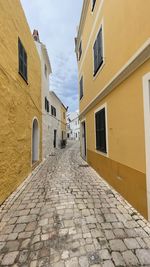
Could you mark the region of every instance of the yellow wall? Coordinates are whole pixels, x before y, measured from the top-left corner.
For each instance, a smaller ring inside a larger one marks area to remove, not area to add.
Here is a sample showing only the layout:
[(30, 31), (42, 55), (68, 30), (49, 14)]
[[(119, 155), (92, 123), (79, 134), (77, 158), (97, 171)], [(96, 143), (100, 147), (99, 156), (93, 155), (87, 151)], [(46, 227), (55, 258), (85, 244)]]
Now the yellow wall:
[[(143, 99), (143, 90), (142, 79), (145, 74), (149, 72), (150, 68), (150, 60), (148, 60), (110, 93), (84, 116), (80, 119), (86, 119), (87, 149), (87, 160), (98, 172), (103, 177), (135, 207), (139, 211), (147, 218), (147, 203), (146, 180), (145, 143), (144, 122)], [(145, 0), (144, 3), (140, 0), (133, 1), (127, 0), (121, 0), (96, 1), (96, 5), (93, 14), (91, 11), (90, 1), (88, 0), (88, 9), (82, 29), (81, 35), (81, 39), (78, 39), (78, 45), (82, 39), (82, 55), (81, 59), (78, 63), (79, 73), (79, 81), (83, 74), (83, 89), (84, 95), (80, 103), (80, 115), (85, 108), (114, 76), (128, 61), (136, 52), (148, 39), (150, 35), (149, 27), (150, 23), (149, 11), (150, 9), (150, 0)], [(108, 138), (108, 154), (105, 155), (96, 151), (95, 120), (95, 111), (104, 104), (107, 104)], [(104, 65), (94, 78), (93, 76), (94, 61), (93, 56), (93, 45), (101, 25), (103, 22), (104, 46)], [(98, 13), (101, 3), (103, 3), (101, 7), (101, 12)]]
[[(129, 0), (118, 0), (96, 1), (96, 5), (92, 14), (91, 9), (91, 1), (88, 0), (89, 4), (87, 13), (83, 29), (81, 36), (82, 42), (82, 51), (83, 51), (81, 59), (78, 63), (79, 63), (79, 77), (84, 76), (84, 96), (80, 103), (80, 111), (82, 111), (87, 105), (98, 93), (104, 87), (129, 59), (142, 45), (150, 36), (149, 32), (150, 18), (149, 14), (150, 6), (150, 0), (145, 0), (144, 3), (140, 0), (133, 1)], [(104, 53), (105, 65), (98, 75), (93, 79), (93, 48), (94, 42), (99, 31), (102, 20), (103, 20), (104, 27), (103, 31), (104, 35)], [(101, 12), (97, 13), (102, 2)], [(91, 36), (90, 43), (89, 40), (90, 35)]]
[[(31, 145), (32, 125), (32, 121), (34, 117), (38, 118), (40, 126), (40, 138), (41, 136), (41, 87), (40, 89), (41, 81), (41, 71), (40, 62), (32, 36), (19, 0), (8, 0), (6, 1), (0, 1), (0, 60), (0, 203), (2, 203), (5, 199), (27, 176), (31, 171)], [(28, 59), (28, 86), (27, 84), (18, 73), (18, 37), (20, 38), (27, 53)], [(40, 141), (40, 161), (41, 159), (41, 139)]]

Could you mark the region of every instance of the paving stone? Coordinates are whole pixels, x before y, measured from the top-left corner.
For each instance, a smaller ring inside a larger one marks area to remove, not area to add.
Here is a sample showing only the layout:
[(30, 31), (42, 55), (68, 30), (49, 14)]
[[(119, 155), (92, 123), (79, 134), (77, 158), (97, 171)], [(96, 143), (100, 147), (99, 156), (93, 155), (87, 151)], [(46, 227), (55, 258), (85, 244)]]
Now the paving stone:
[(125, 251), (127, 249), (122, 240), (118, 239), (114, 239), (116, 240), (110, 240), (109, 243), (112, 251)]
[(17, 251), (19, 247), (19, 241), (15, 240), (16, 241), (8, 241), (5, 246), (5, 249), (9, 251), (9, 252), (13, 251)]
[(86, 256), (81, 256), (80, 258), (79, 256), (79, 261), (80, 267), (88, 267), (89, 266), (88, 257)]
[(124, 239), (124, 242), (128, 249), (132, 249), (130, 250), (140, 248), (140, 246), (138, 242), (137, 243), (136, 239), (132, 238), (126, 238), (128, 239)]
[(150, 249), (137, 249), (136, 251), (136, 255), (139, 260), (139, 262), (143, 265), (150, 265)]
[(112, 261), (110, 260), (108, 260), (103, 263), (102, 264), (103, 267), (115, 267)]
[(18, 252), (14, 251), (16, 252), (11, 252), (6, 254), (3, 259), (1, 264), (4, 265), (10, 265), (14, 264), (16, 258), (19, 252), (17, 251)]
[(139, 262), (137, 258), (133, 253), (131, 250), (129, 250), (122, 253), (125, 263), (126, 261), (127, 266), (138, 266)]
[(115, 266), (126, 266), (126, 265), (122, 256), (121, 253), (117, 252), (112, 252), (112, 258), (115, 264)]
[(107, 260), (111, 259), (111, 257), (109, 251), (107, 249), (104, 249), (100, 250), (99, 254), (101, 259), (103, 260)]
[(17, 224), (14, 229), (13, 231), (14, 233), (18, 233), (23, 232), (26, 226), (26, 224)]
[(65, 266), (68, 267), (78, 267), (79, 266), (78, 262), (78, 258), (77, 257), (73, 257), (75, 258), (72, 258), (65, 262)]

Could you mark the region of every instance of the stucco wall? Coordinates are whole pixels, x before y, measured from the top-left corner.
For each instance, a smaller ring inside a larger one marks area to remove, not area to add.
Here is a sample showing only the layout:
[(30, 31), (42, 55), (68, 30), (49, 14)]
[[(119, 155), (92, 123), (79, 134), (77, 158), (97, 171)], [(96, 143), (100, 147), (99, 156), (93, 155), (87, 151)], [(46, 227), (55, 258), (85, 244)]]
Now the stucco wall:
[[(44, 159), (50, 154), (52, 149), (51, 134), (51, 126), (52, 126), (51, 122), (51, 118), (50, 116), (51, 112), (51, 108), (50, 106), (49, 113), (45, 110), (45, 96), (49, 101), (49, 80), (48, 61), (45, 57), (43, 53), (42, 46), (42, 44), (36, 41), (35, 42), (40, 58), (41, 62), (41, 92), (42, 98), (41, 96), (42, 112), (42, 158)], [(45, 74), (45, 63), (47, 67), (47, 77)], [(49, 103), (51, 106), (50, 100)]]
[[(23, 11), (19, 0), (8, 0), (6, 1), (0, 1), (0, 49), (0, 185), (0, 203), (2, 203), (7, 196), (24, 180), (31, 171), (31, 153), (32, 121), (34, 117), (37, 117), (40, 125), (40, 137), (42, 136), (41, 129), (41, 92), (40, 88), (41, 80), (40, 69), (41, 69), (39, 57)], [(28, 85), (18, 73), (18, 37), (20, 38), (26, 50), (28, 58)], [(40, 143), (40, 160), (41, 158), (41, 141)]]

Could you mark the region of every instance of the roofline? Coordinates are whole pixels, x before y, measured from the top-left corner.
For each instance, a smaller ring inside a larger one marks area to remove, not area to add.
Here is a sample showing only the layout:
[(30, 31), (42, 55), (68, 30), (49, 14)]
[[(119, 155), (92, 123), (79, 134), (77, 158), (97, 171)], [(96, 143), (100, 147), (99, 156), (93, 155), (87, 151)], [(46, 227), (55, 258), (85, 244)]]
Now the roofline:
[(84, 0), (83, 4), (82, 9), (80, 20), (78, 31), (77, 36), (76, 51), (77, 52), (79, 45), (79, 41), (81, 37), (83, 26), (85, 19), (88, 7), (90, 0)]
[(56, 94), (55, 92), (51, 90), (50, 92), (49, 90), (49, 93), (54, 95), (65, 109), (67, 112), (68, 108), (69, 107), (65, 107), (65, 106), (60, 99)]

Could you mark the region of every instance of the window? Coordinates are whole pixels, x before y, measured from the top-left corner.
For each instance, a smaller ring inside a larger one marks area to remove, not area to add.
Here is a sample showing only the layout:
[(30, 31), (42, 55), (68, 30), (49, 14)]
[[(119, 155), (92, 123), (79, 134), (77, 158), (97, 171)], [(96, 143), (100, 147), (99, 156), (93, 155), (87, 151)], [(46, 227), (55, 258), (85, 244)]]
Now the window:
[(46, 79), (47, 77), (47, 67), (45, 63), (45, 70), (44, 68), (45, 74)]
[(92, 0), (92, 10), (93, 12), (96, 2), (96, 0)]
[(81, 40), (79, 47), (79, 53), (78, 57), (79, 61), (80, 61), (82, 54), (82, 42)]
[(53, 106), (51, 106), (51, 115), (56, 117), (56, 108)]
[(95, 40), (93, 51), (94, 49), (94, 76), (95, 76), (97, 72), (100, 68), (103, 63), (103, 52), (102, 37), (102, 26), (98, 34), (96, 41)]
[(19, 38), (18, 39), (18, 48), (19, 64), (19, 73), (27, 83), (27, 54)]
[(63, 114), (63, 118), (66, 119), (66, 115), (64, 111)]
[(82, 99), (83, 95), (83, 75), (80, 81), (80, 101)]
[(45, 109), (48, 113), (49, 111), (49, 102), (45, 96)]
[(96, 149), (104, 153), (107, 153), (106, 142), (106, 125), (105, 112), (105, 108), (102, 109), (95, 114), (96, 130)]

